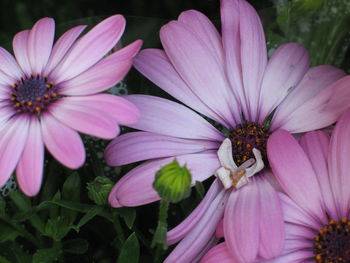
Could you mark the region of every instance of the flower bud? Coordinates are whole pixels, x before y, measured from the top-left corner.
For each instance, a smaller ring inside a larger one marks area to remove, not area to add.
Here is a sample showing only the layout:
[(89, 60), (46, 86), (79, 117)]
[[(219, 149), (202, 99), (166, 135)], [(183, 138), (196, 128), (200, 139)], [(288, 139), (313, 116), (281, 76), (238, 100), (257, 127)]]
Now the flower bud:
[(153, 187), (158, 193), (161, 199), (174, 203), (178, 202), (186, 198), (190, 195), (191, 187), (191, 174), (185, 166), (181, 167), (175, 158), (174, 161), (164, 166), (159, 170), (157, 171), (154, 183), (153, 182)]
[(108, 203), (108, 196), (113, 186), (112, 182), (109, 178), (105, 177), (97, 176), (92, 182), (88, 183), (87, 184), (88, 195), (90, 199), (94, 201), (97, 205), (103, 205)]

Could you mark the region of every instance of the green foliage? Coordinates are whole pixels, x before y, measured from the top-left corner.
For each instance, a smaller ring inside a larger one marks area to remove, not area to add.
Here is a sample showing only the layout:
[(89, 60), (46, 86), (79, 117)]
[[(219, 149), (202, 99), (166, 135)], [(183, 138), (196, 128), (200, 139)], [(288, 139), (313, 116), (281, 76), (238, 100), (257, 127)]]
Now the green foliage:
[(135, 233), (132, 233), (125, 242), (121, 250), (120, 254), (118, 258), (117, 263), (137, 263), (139, 262), (139, 258), (140, 248), (139, 243), (137, 237)]

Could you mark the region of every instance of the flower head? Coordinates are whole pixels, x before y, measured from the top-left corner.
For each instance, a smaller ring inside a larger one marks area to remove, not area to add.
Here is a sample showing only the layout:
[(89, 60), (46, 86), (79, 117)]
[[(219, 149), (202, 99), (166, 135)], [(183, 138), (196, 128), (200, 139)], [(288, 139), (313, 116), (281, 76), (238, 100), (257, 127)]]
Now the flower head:
[[(114, 140), (106, 149), (105, 155), (109, 165), (121, 165), (144, 160), (149, 160), (132, 170), (117, 183), (111, 192), (109, 200), (113, 207), (141, 205), (158, 200), (159, 196), (152, 188), (155, 172), (175, 157), (181, 165), (186, 164), (192, 175), (192, 183), (205, 180), (215, 174), (217, 178), (201, 203), (184, 222), (168, 233), (168, 243), (172, 244), (181, 241), (164, 262), (193, 262), (215, 243), (215, 228), (222, 219), (226, 244), (234, 262), (251, 262), (260, 257), (266, 259), (278, 256), (282, 250), (283, 231), (282, 208), (276, 191), (270, 182), (274, 183), (267, 159), (266, 143), (271, 132), (281, 127), (291, 132), (302, 132), (327, 126), (335, 121), (347, 106), (350, 93), (343, 82), (333, 83), (345, 75), (342, 71), (330, 66), (309, 67), (309, 57), (307, 51), (297, 43), (288, 43), (278, 47), (268, 61), (265, 38), (260, 20), (254, 9), (245, 0), (221, 0), (221, 36), (207, 17), (194, 10), (183, 12), (176, 21), (172, 21), (162, 27), (160, 36), (164, 50), (150, 49), (143, 50), (135, 59), (134, 65), (139, 71), (169, 94), (186, 105), (153, 96), (139, 95), (126, 96), (128, 100), (137, 105), (141, 112), (140, 121), (129, 126), (142, 131), (125, 134)], [(223, 127), (220, 131), (200, 115), (205, 116)]]
[(135, 106), (123, 98), (105, 94), (97, 94), (115, 84), (122, 79), (131, 67), (133, 58), (137, 53), (141, 45), (141, 41), (136, 41), (128, 46), (108, 56), (104, 57), (118, 42), (125, 28), (125, 19), (120, 15), (116, 15), (106, 19), (97, 25), (82, 37), (78, 38), (86, 26), (77, 26), (67, 31), (53, 45), (55, 27), (53, 18), (44, 18), (38, 21), (31, 30), (24, 30), (15, 35), (13, 42), (14, 57), (4, 49), (0, 47), (0, 124), (0, 185), (4, 184), (16, 167), (16, 174), (19, 185), (25, 194), (31, 196), (37, 194), (40, 189), (43, 171), (44, 145), (57, 160), (69, 168), (76, 169), (84, 163), (85, 157), (85, 151), (79, 132), (103, 138), (114, 138), (119, 132), (118, 124), (130, 124), (136, 121), (138, 117), (138, 111)]

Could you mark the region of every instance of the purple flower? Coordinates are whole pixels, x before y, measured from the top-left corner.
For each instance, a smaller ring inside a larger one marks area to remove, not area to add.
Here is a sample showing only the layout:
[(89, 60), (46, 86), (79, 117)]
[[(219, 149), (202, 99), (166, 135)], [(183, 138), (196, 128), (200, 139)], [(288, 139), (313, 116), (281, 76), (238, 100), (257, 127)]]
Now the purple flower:
[[(266, 143), (271, 132), (280, 128), (296, 133), (321, 128), (333, 123), (348, 105), (350, 90), (346, 88), (348, 78), (330, 85), (345, 75), (342, 71), (330, 66), (309, 67), (309, 55), (303, 47), (295, 43), (284, 44), (277, 49), (268, 62), (264, 33), (259, 17), (253, 8), (244, 0), (221, 0), (222, 37), (206, 16), (194, 10), (183, 12), (176, 21), (172, 21), (161, 28), (160, 37), (165, 50), (149, 49), (142, 51), (135, 59), (134, 65), (145, 76), (186, 106), (169, 100), (152, 96), (140, 95), (127, 96), (128, 100), (137, 105), (141, 112), (140, 121), (128, 126), (142, 131), (128, 133), (117, 138), (106, 148), (105, 156), (108, 163), (117, 166), (144, 160), (149, 160), (130, 171), (114, 187), (109, 196), (110, 204), (114, 207), (143, 205), (160, 199), (152, 187), (155, 172), (162, 166), (170, 162), (176, 157), (180, 164), (189, 167), (194, 181), (203, 181), (215, 174), (217, 178), (200, 204), (182, 223), (168, 233), (168, 243), (172, 244), (181, 241), (164, 262), (195, 262), (216, 242), (215, 229), (222, 218), (224, 234), (228, 250), (234, 262), (252, 262), (257, 258), (269, 259), (277, 256), (282, 252), (284, 234), (281, 202), (276, 191), (270, 182), (275, 183), (267, 162)], [(203, 115), (222, 125), (224, 133), (218, 130), (205, 119)], [(272, 120), (267, 119), (274, 112)]]
[(104, 57), (118, 42), (125, 28), (125, 19), (120, 15), (116, 15), (106, 19), (96, 26), (81, 38), (77, 39), (86, 26), (77, 26), (64, 33), (53, 46), (55, 24), (52, 18), (43, 18), (36, 23), (31, 30), (24, 30), (15, 35), (13, 42), (14, 57), (4, 49), (0, 47), (0, 152), (0, 185), (4, 184), (16, 167), (16, 174), (19, 185), (25, 194), (32, 196), (37, 194), (40, 189), (43, 173), (44, 145), (59, 162), (72, 169), (76, 169), (84, 163), (85, 157), (85, 152), (83, 144), (78, 132), (107, 139), (114, 138), (119, 132), (118, 124), (132, 124), (138, 119), (139, 113), (135, 106), (123, 98), (105, 94), (98, 94), (115, 84), (122, 79), (131, 67), (133, 58), (141, 47), (141, 41), (136, 41), (128, 46), (104, 58)]

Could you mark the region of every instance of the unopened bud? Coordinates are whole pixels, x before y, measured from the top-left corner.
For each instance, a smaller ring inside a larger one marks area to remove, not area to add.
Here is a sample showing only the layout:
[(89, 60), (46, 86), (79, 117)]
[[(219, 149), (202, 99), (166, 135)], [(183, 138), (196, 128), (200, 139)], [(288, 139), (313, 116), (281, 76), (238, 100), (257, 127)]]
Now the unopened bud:
[(94, 201), (97, 205), (103, 205), (108, 203), (108, 196), (113, 186), (113, 183), (109, 178), (105, 177), (97, 176), (92, 182), (88, 183), (87, 184), (88, 195), (90, 199)]

